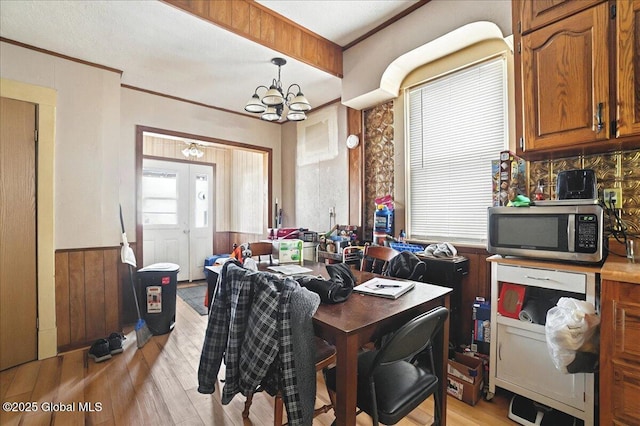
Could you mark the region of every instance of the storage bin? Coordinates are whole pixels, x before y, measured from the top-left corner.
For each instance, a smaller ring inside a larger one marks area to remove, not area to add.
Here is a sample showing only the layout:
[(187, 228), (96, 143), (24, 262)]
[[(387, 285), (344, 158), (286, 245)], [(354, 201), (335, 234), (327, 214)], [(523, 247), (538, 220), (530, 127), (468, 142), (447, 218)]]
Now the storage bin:
[(424, 251), (424, 247), (423, 247), (419, 245), (411, 244), (396, 242), (390, 242), (390, 247), (396, 250), (401, 252), (404, 251), (408, 251), (414, 253)]

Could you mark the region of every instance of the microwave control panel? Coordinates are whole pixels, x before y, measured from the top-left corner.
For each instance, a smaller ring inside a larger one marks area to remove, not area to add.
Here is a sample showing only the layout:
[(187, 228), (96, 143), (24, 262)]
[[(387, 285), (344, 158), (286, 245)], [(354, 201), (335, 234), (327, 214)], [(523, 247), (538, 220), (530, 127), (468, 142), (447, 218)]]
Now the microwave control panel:
[(598, 228), (598, 217), (594, 214), (578, 214), (576, 217), (577, 226), (576, 233), (576, 246), (575, 248), (576, 252), (591, 253), (596, 253), (598, 246), (599, 235)]

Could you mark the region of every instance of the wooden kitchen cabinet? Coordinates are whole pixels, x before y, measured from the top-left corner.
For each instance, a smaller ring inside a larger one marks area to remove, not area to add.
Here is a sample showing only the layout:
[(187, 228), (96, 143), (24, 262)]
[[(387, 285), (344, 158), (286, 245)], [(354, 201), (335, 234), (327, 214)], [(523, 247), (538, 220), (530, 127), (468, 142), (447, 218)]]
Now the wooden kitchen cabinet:
[(599, 0), (572, 1), (560, 0), (513, 0), (514, 28), (521, 29), (514, 34), (517, 49), (515, 57), (517, 97), (516, 131), (519, 139), (517, 153), (528, 159), (546, 158), (550, 154), (568, 155), (603, 152), (615, 149), (632, 149), (640, 146), (640, 44), (640, 0), (603, 1)]
[(609, 99), (608, 6), (604, 3), (542, 28), (522, 37), (522, 74), (525, 151), (546, 150), (609, 139)]
[(601, 294), (601, 341), (600, 364), (600, 425), (637, 425), (640, 418), (640, 352), (640, 285), (617, 281), (603, 280)]
[(616, 29), (617, 59), (618, 104), (617, 109), (617, 136), (640, 135), (640, 57), (637, 53), (640, 48), (640, 0), (632, 1), (619, 1), (617, 7), (617, 25)]
[(571, 15), (599, 3), (605, 0), (583, 0), (579, 1), (569, 0), (538, 0), (536, 1), (529, 1), (525, 2), (521, 11), (521, 32), (524, 34), (548, 24)]

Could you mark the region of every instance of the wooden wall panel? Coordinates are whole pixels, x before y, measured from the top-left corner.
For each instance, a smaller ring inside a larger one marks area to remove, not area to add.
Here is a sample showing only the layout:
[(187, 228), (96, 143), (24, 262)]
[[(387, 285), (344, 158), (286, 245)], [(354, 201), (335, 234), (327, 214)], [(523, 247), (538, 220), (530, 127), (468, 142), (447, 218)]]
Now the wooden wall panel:
[(121, 263), (119, 250), (108, 250), (104, 251), (104, 288), (105, 310), (105, 327), (107, 334), (122, 329), (120, 322), (121, 314), (120, 302), (121, 298), (118, 273), (118, 265)]
[(363, 134), (362, 111), (349, 108), (347, 110), (347, 132), (349, 135), (353, 134), (358, 136), (361, 142), (357, 147), (348, 151), (349, 171), (348, 170), (349, 182), (349, 224), (353, 225), (357, 225), (361, 232), (360, 241), (363, 238), (361, 226), (363, 222), (362, 212), (363, 198), (363, 167), (362, 163), (363, 139)]
[(85, 319), (86, 315), (85, 296), (84, 265), (84, 254), (81, 252), (69, 252), (69, 286), (70, 290), (69, 294), (70, 318), (70, 330), (71, 344), (79, 341), (83, 341), (86, 335)]
[(255, 39), (259, 39), (261, 34), (261, 19), (262, 11), (258, 8), (253, 5), (250, 5), (249, 13), (250, 29), (249, 35), (250, 33), (251, 38)]
[(55, 254), (55, 287), (56, 309), (57, 339), (57, 343), (58, 347), (69, 345), (71, 340), (70, 336), (69, 281), (69, 275), (68, 264), (69, 260), (67, 251)]
[(177, 7), (190, 12), (196, 15), (201, 16), (209, 16), (209, 3), (215, 3), (208, 0), (174, 0), (170, 3), (172, 3)]
[(306, 33), (302, 33), (302, 50), (301, 54), (302, 58), (306, 61), (310, 61), (318, 56), (318, 40), (312, 36)]
[[(233, 2), (229, 0), (218, 0), (216, 1), (210, 2), (208, 14), (200, 16), (206, 18), (214, 22), (227, 26), (232, 26), (232, 12)], [(200, 14), (192, 8), (190, 9), (196, 14)]]
[(86, 339), (94, 340), (98, 338), (106, 336), (105, 323), (104, 273), (104, 263), (102, 250), (89, 250), (84, 253), (84, 272), (85, 293), (84, 291), (86, 315), (85, 313), (85, 321)]
[(112, 332), (122, 330), (119, 269), (120, 261), (120, 247), (63, 250), (56, 251), (55, 257), (56, 315), (58, 350), (63, 351), (89, 345), (96, 339), (106, 337)]
[(486, 258), (490, 256), (485, 250), (474, 248), (456, 247), (459, 255), (464, 256), (469, 259), (469, 273), (465, 278), (463, 282), (462, 303), (460, 315), (461, 321), (461, 328), (458, 332), (464, 339), (462, 343), (469, 344), (471, 337), (471, 331), (473, 327), (472, 316), (472, 305), (476, 296), (484, 297), (486, 300), (490, 300), (490, 268), (488, 268)]
[(230, 253), (231, 249), (233, 243), (231, 241), (230, 236), (228, 232), (216, 232), (214, 236), (214, 247), (213, 254), (219, 254)]
[(232, 3), (231, 27), (232, 26), (245, 35), (251, 35), (250, 26), (250, 6), (248, 3), (235, 1), (230, 3)]
[(271, 15), (267, 14), (263, 11), (261, 15), (261, 22), (260, 41), (265, 45), (270, 47), (274, 45), (276, 40), (275, 37), (275, 28), (276, 22), (275, 18)]

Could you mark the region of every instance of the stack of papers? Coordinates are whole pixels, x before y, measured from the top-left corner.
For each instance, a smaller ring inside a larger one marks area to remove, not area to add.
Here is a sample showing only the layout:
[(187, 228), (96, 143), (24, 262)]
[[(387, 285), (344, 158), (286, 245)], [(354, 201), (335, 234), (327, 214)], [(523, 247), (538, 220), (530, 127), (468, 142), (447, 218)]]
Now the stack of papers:
[(396, 299), (416, 286), (414, 281), (404, 281), (387, 279), (376, 277), (361, 284), (353, 288), (355, 292), (388, 298)]
[(306, 274), (312, 271), (312, 269), (300, 266), (301, 265), (289, 264), (291, 265), (269, 266), (268, 268), (269, 270), (285, 275), (291, 275)]

